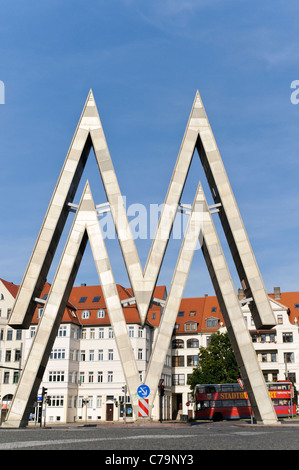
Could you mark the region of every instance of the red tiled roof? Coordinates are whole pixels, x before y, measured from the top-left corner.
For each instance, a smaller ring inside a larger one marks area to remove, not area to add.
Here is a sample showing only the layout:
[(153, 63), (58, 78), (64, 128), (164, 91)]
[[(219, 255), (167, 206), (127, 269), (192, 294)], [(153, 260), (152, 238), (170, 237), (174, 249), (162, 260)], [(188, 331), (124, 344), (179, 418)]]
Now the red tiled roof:
[[(219, 319), (219, 323), (224, 322), (216, 296), (204, 296), (206, 297), (192, 298), (188, 298), (182, 299), (178, 315), (176, 319), (176, 325), (179, 326), (175, 329), (175, 333), (187, 333), (185, 334), (195, 333), (201, 331), (208, 331), (210, 332), (217, 331), (218, 327), (206, 327), (206, 319), (211, 317)], [(188, 323), (196, 323), (195, 329), (188, 329)]]
[[(64, 322), (73, 322), (84, 325), (99, 324), (110, 324), (110, 321), (105, 302), (101, 286), (97, 285), (91, 286), (80, 285), (82, 286), (73, 287), (62, 320)], [(207, 318), (214, 318), (218, 319), (218, 324), (224, 321), (216, 296), (207, 296), (195, 298), (186, 298), (181, 301), (179, 312), (185, 313), (177, 316), (176, 321), (178, 328), (174, 329), (176, 333), (193, 333), (201, 331), (213, 332), (218, 329), (214, 327), (207, 327), (206, 322)], [(299, 292), (280, 292), (280, 298), (275, 299), (274, 293), (269, 293), (269, 297), (288, 309), (290, 322), (294, 324), (296, 318), (299, 324)], [(147, 323), (155, 327), (159, 326), (161, 313), (161, 308), (159, 305), (151, 304), (147, 319)], [(127, 323), (139, 323), (140, 321), (138, 312), (135, 304), (123, 307), (125, 318)], [(133, 296), (132, 289), (117, 285), (117, 289), (120, 300), (128, 299)], [(19, 286), (0, 278), (2, 282), (15, 299)], [(153, 297), (162, 300), (166, 297), (166, 286), (157, 286), (154, 291)], [(51, 285), (46, 283), (41, 294), (41, 298), (49, 293)], [(97, 311), (100, 309), (106, 309), (106, 314), (104, 318), (97, 318)], [(81, 314), (83, 310), (89, 310), (91, 314), (88, 319), (82, 319)], [(191, 330), (186, 330), (185, 323), (196, 323), (196, 328)], [(33, 323), (37, 323), (37, 307), (33, 319)], [(85, 302), (79, 302), (81, 297), (86, 297)], [(42, 308), (42, 303), (37, 305)]]
[[(299, 325), (299, 292), (294, 291), (296, 292), (284, 292), (280, 293), (280, 298), (275, 299), (274, 293), (268, 294), (270, 298), (274, 299), (275, 301), (284, 306), (288, 308), (289, 318), (290, 321), (293, 325), (295, 322), (295, 317), (297, 320)], [(294, 306), (297, 305), (298, 307)]]
[[(61, 322), (74, 322), (83, 325), (107, 325), (111, 324), (101, 286), (97, 285), (91, 286), (80, 285), (82, 286), (73, 287), (70, 295), (69, 300)], [(127, 323), (140, 323), (140, 320), (136, 304), (123, 307), (124, 316)], [(147, 323), (153, 326), (158, 326), (160, 321), (161, 307), (153, 304), (150, 308), (150, 312), (148, 316)], [(116, 285), (120, 300), (129, 299), (132, 295), (132, 290), (125, 288), (120, 285)], [(165, 294), (166, 286), (157, 286), (154, 291), (154, 297), (163, 299)], [(41, 298), (46, 294), (48, 294), (51, 286), (49, 284), (42, 289)], [(97, 318), (97, 311), (104, 308), (105, 312), (104, 318)], [(82, 312), (87, 309), (90, 313), (89, 318), (82, 318)], [(39, 311), (37, 307), (33, 319), (33, 324), (38, 322), (37, 312)], [(42, 303), (37, 306), (42, 308)], [(155, 314), (153, 319), (153, 312)]]
[(11, 282), (5, 281), (5, 280), (0, 278), (0, 282), (1, 280), (2, 282), (13, 297), (16, 298), (17, 293), (19, 288), (20, 287)]

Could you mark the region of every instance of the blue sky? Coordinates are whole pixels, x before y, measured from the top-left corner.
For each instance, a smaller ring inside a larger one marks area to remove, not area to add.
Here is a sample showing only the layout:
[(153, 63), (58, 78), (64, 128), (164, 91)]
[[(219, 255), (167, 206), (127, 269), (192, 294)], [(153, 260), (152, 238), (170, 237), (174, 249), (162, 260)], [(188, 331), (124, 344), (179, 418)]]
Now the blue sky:
[[(5, 104), (0, 104), (0, 214), (0, 277), (16, 283), (21, 281), (89, 90), (93, 90), (122, 193), (126, 196), (127, 204), (140, 203), (147, 205), (163, 203), (195, 94), (199, 90), (208, 116), (267, 289), (270, 293), (276, 285), (284, 291), (299, 290), (299, 170), (299, 106), (291, 102), (291, 82), (299, 79), (299, 37), (298, 22), (299, 6), (297, 1), (192, 0), (91, 0), (87, 2), (75, 0), (14, 1), (10, 2), (0, 0), (0, 79), (5, 85)], [(200, 251), (194, 257), (184, 296), (214, 294)], [(180, 244), (170, 242), (158, 283), (169, 285)], [(127, 278), (117, 242), (108, 245), (116, 281), (128, 286)], [(191, 204), (198, 179), (204, 184), (202, 170), (196, 153), (183, 202)], [(97, 205), (103, 196), (92, 153), (81, 183), (89, 179)], [(88, 249), (75, 283), (98, 283), (97, 275)], [(151, 240), (136, 242), (143, 266), (146, 260)], [(63, 239), (49, 275), (50, 283), (63, 245)], [(239, 287), (229, 253), (225, 250), (235, 283)], [(76, 197), (80, 197), (81, 185)]]

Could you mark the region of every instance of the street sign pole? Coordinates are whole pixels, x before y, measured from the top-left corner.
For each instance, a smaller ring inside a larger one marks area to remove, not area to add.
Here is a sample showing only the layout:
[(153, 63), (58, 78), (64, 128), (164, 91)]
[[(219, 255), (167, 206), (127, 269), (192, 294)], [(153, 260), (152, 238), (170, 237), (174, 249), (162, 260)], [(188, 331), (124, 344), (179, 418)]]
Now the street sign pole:
[(123, 423), (126, 424), (126, 408), (127, 402), (126, 404), (127, 400), (127, 385), (124, 385), (122, 388), (123, 393), (124, 391), (124, 400), (123, 417)]

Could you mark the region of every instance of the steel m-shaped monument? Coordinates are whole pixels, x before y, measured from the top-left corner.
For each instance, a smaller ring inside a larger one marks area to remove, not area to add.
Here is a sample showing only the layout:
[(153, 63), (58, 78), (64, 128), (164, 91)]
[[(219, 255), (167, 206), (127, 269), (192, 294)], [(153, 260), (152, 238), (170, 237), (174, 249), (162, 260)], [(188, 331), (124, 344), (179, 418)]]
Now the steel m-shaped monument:
[[(200, 237), (202, 250), (233, 347), (243, 381), (257, 421), (266, 424), (274, 424), (278, 422), (242, 313), (241, 307), (211, 215), (215, 208), (219, 215), (256, 327), (270, 328), (275, 325), (275, 320), (261, 276), (199, 93), (196, 94), (156, 231), (144, 270), (141, 265), (92, 91), (90, 91), (25, 273), (8, 324), (15, 328), (29, 328), (36, 307), (69, 213), (90, 151), (93, 147), (111, 213), (142, 325), (144, 325), (177, 211), (181, 208), (180, 200), (193, 156), (196, 148), (200, 157), (215, 204), (209, 207), (200, 182), (196, 190), (193, 203), (188, 210), (189, 218), (147, 370), (144, 383), (150, 387), (149, 406), (151, 411), (197, 242)], [(80, 202), (76, 207), (76, 214), (47, 299), (45, 303), (42, 316), (24, 367), (5, 425), (11, 427), (23, 427), (27, 425), (30, 411), (37, 395), (48, 360), (86, 245), (89, 240), (112, 326), (125, 378), (132, 401), (135, 419), (138, 415), (137, 389), (141, 384), (138, 370), (100, 225), (90, 186), (87, 181)]]

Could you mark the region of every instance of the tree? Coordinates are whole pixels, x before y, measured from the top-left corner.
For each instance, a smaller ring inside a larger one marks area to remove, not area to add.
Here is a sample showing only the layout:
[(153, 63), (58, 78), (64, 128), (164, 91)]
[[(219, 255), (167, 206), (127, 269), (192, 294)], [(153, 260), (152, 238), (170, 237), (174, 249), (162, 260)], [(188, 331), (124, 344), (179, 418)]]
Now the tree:
[(193, 373), (188, 377), (188, 383), (193, 392), (196, 384), (223, 383), (232, 383), (237, 382), (237, 379), (240, 378), (240, 374), (239, 370), (228, 334), (229, 333), (220, 333), (218, 332), (211, 335), (210, 343), (207, 348), (201, 346), (199, 349), (199, 362), (196, 368), (194, 368)]

